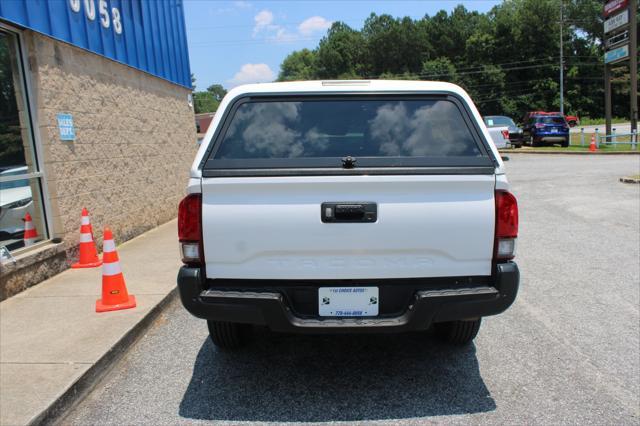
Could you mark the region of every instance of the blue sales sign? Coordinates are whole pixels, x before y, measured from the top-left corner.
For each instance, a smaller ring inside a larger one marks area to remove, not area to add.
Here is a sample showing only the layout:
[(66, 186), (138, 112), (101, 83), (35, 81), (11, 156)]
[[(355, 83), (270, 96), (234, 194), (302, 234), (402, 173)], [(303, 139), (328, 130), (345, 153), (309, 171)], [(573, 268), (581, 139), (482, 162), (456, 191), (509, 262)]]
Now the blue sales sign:
[(73, 122), (73, 118), (71, 114), (59, 113), (57, 115), (57, 119), (60, 137), (61, 141), (71, 141), (75, 140), (75, 130)]
[(628, 44), (605, 52), (604, 63), (611, 63), (626, 59), (629, 55), (629, 48)]

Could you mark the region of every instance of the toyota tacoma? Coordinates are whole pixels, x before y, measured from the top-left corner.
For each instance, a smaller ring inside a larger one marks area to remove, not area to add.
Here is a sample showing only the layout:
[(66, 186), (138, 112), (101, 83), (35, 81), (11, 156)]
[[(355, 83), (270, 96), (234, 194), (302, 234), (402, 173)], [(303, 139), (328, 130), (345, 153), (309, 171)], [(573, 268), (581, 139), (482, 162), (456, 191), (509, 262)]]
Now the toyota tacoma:
[(448, 342), (460, 345), (474, 340), (483, 317), (501, 313), (513, 303), (519, 286), (519, 270), (514, 260), (518, 230), (518, 201), (511, 192), (500, 156), (475, 105), (464, 90), (450, 83), (407, 81), (310, 81), (248, 85), (235, 88), (224, 97), (192, 165), (186, 196), (179, 205), (178, 232), (183, 264), (177, 278), (181, 301), (190, 313), (207, 321), (212, 342), (222, 348), (238, 348), (247, 338), (250, 325), (266, 326), (276, 332), (335, 333), (427, 331), (431, 327)]

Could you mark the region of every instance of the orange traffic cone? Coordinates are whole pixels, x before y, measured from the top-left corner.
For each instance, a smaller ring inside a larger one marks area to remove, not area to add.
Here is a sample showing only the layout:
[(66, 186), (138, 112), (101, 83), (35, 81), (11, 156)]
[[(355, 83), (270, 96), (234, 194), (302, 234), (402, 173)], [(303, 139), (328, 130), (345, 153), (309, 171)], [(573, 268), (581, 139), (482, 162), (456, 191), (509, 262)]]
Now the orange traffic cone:
[(91, 225), (88, 212), (86, 208), (83, 208), (82, 215), (80, 232), (79, 257), (79, 261), (71, 266), (74, 268), (86, 268), (97, 267), (103, 264), (98, 257), (97, 250), (93, 238)]
[(105, 228), (103, 239), (103, 257), (102, 298), (96, 301), (96, 312), (104, 312), (132, 308), (136, 306), (136, 300), (134, 295), (129, 295), (127, 291), (123, 275), (120, 267), (119, 258), (115, 246), (112, 233), (109, 228)]
[(595, 139), (595, 135), (592, 135), (589, 147), (589, 151), (591, 152), (595, 152), (597, 150), (596, 145)]
[(24, 246), (27, 247), (33, 245), (36, 241), (38, 237), (37, 231), (33, 223), (31, 215), (27, 212), (24, 219), (24, 237), (23, 235)]

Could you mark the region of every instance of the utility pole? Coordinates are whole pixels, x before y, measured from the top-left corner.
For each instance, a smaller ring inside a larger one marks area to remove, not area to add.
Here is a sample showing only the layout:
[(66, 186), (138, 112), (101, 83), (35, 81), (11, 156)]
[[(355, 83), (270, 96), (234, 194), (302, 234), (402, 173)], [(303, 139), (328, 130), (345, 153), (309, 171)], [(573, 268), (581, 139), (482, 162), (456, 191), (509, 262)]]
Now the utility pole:
[(605, 135), (610, 135), (612, 130), (612, 96), (611, 73), (610, 68), (606, 63), (604, 66), (605, 98)]
[(630, 50), (629, 54), (630, 58), (630, 95), (631, 131), (637, 134), (638, 124), (638, 66), (637, 45), (638, 41), (637, 32), (637, 18), (638, 4), (637, 0), (631, 0), (629, 9), (630, 15)]
[(563, 51), (563, 0), (560, 0), (560, 86), (559, 84), (560, 90), (560, 112), (564, 117), (564, 85), (563, 70), (564, 66)]

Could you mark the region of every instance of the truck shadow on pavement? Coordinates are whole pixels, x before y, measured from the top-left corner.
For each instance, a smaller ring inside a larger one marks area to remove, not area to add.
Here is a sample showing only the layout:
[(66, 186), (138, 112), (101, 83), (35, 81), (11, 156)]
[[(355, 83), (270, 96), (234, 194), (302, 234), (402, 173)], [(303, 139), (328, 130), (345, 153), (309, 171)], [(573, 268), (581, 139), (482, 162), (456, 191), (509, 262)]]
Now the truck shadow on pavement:
[(496, 406), (480, 375), (474, 345), (458, 347), (441, 344), (433, 336), (417, 333), (397, 335), (357, 335), (303, 336), (278, 334), (260, 329), (254, 332), (252, 343), (238, 352), (219, 351), (207, 338), (197, 356), (191, 380), (180, 404), (179, 415), (193, 419), (240, 421), (313, 422), (395, 419), (484, 412), (495, 410)]

